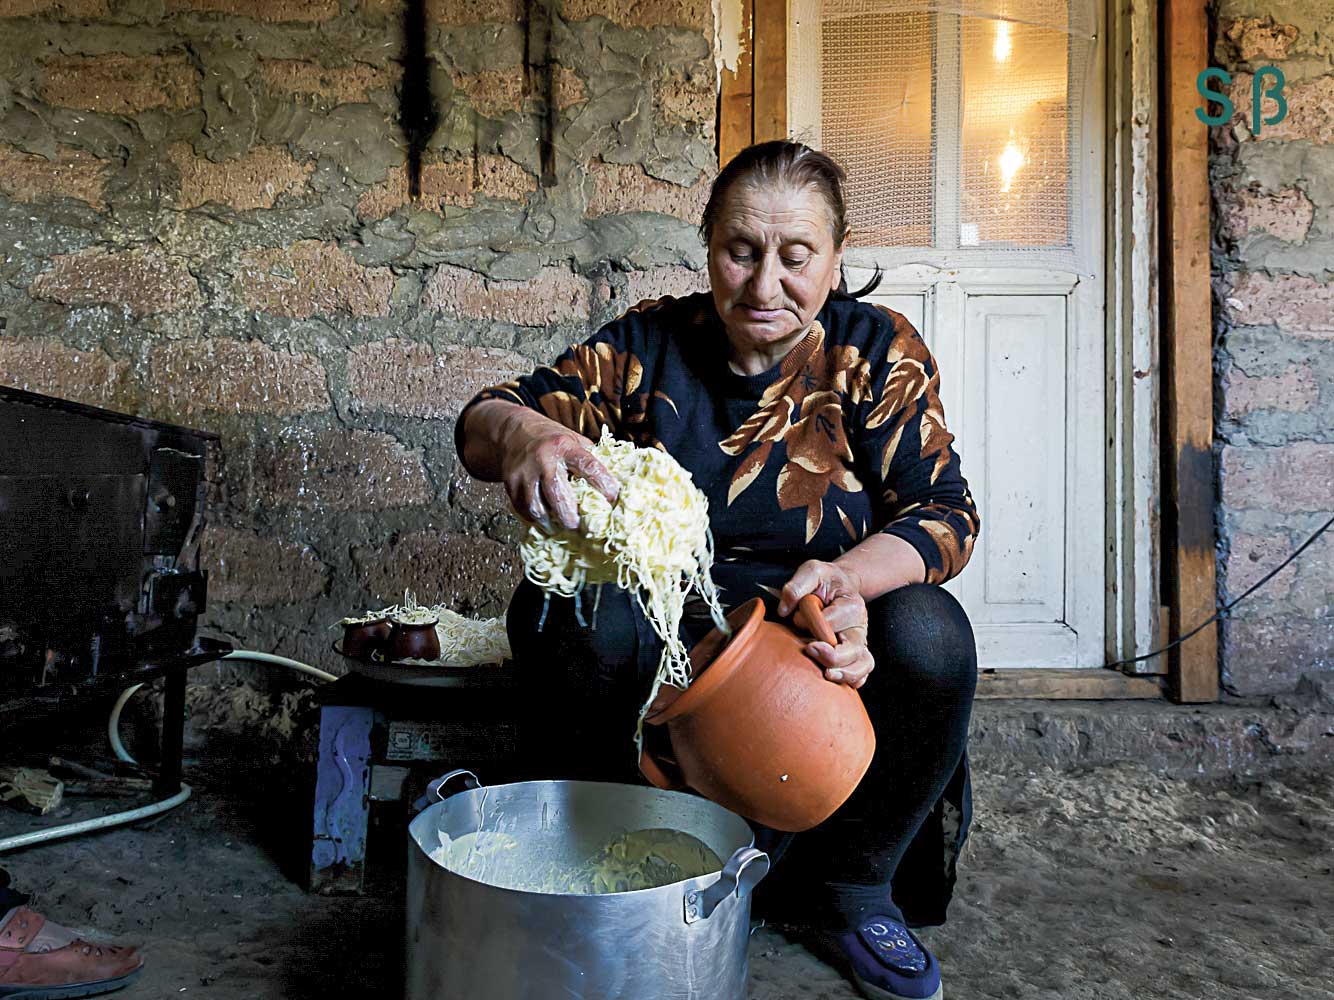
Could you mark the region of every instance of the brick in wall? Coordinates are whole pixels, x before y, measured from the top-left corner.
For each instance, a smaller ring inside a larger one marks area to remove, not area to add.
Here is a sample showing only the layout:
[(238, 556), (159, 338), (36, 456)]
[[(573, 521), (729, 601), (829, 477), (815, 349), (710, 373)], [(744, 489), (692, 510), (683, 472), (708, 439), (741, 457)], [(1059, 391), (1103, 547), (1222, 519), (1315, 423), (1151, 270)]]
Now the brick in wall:
[(346, 313), (357, 316), (387, 316), (394, 283), (393, 273), (386, 267), (364, 268), (336, 244), (304, 239), (283, 248), (253, 250), (242, 254), (236, 279), (240, 297), (250, 309), (295, 318)]
[(25, 153), (10, 146), (0, 146), (0, 192), (19, 202), (31, 204), (54, 198), (65, 197), (81, 200), (96, 208), (102, 208), (108, 165), (88, 152), (61, 145), (55, 158)]
[(281, 195), (303, 195), (316, 166), (313, 161), (297, 162), (285, 148), (270, 146), (255, 147), (236, 158), (217, 163), (195, 155), (188, 144), (178, 143), (169, 148), (169, 156), (182, 174), (177, 208), (192, 209), (211, 202), (243, 211), (273, 207)]
[(374, 602), (390, 602), (401, 598), (405, 590), (412, 590), (421, 603), (442, 603), (465, 615), (498, 616), (503, 614), (522, 574), (519, 557), (514, 547), (470, 534), (427, 531), (403, 535), (381, 548), (363, 547), (354, 551), (354, 560), (363, 575)]
[(1225, 446), (1222, 453), (1221, 500), (1227, 508), (1268, 510), (1283, 513), (1310, 512), (1334, 512), (1334, 444), (1298, 442), (1280, 447), (1255, 447)]
[[(503, 70), (484, 70), (478, 73), (466, 74), (455, 71), (453, 77), (454, 85), (465, 93), (473, 107), (482, 115), (489, 118), (499, 118), (508, 113), (522, 111), (526, 99), (533, 96), (529, 88), (543, 86), (540, 78), (532, 80), (526, 86), (523, 67), (514, 67)], [(581, 78), (571, 70), (563, 66), (557, 66), (553, 75), (553, 87), (557, 111), (587, 100), (587, 89)]]
[(98, 247), (69, 254), (52, 257), (50, 269), (36, 276), (29, 290), (31, 296), (73, 306), (104, 304), (118, 306), (137, 317), (160, 313), (171, 313), (200, 307), (204, 301), (198, 283), (182, 262), (155, 249), (112, 252)]
[(1273, 193), (1245, 190), (1223, 191), (1219, 199), (1223, 229), (1235, 240), (1254, 232), (1264, 232), (1286, 242), (1299, 243), (1306, 239), (1314, 218), (1314, 206), (1302, 191), (1294, 187)]
[(308, 546), (262, 536), (247, 530), (209, 524), (204, 533), (201, 546), (204, 564), (209, 574), (209, 602), (236, 603), (262, 607), (307, 602), (322, 595), (329, 581), (329, 569)]
[(329, 408), (324, 367), (315, 356), (273, 349), (262, 343), (215, 338), (160, 342), (150, 351), (147, 387), (150, 408), (157, 415), (191, 415), (208, 411), (226, 413), (260, 413), (282, 417)]
[(484, 482), (474, 478), (460, 466), (456, 466), (449, 482), (449, 502), (453, 508), (469, 517), (488, 522), (504, 516), (504, 525), (516, 538), (520, 535), (521, 524), (512, 514), (512, 509), (503, 484)]
[(618, 302), (622, 308), (628, 308), (646, 300), (655, 300), (666, 296), (681, 297), (696, 292), (709, 290), (707, 273), (678, 266), (672, 266), (643, 271), (629, 272), (624, 289), (617, 293)]
[(536, 178), (518, 164), (504, 156), (484, 154), (474, 160), (425, 163), (422, 170), (420, 200), (412, 203), (406, 168), (393, 168), (385, 181), (365, 191), (357, 202), (357, 213), (361, 218), (371, 220), (380, 219), (407, 205), (439, 213), (447, 206), (472, 207), (478, 195), (504, 201), (523, 201), (528, 193), (536, 190)]
[(425, 471), (421, 450), (406, 447), (389, 434), (359, 430), (312, 430), (291, 427), (276, 439), (261, 445), (255, 453), (250, 483), (237, 483), (255, 500), (266, 505), (318, 510), (369, 511), (419, 506), (432, 502), (435, 493)]
[(138, 408), (135, 389), (130, 379), (128, 362), (114, 359), (100, 351), (83, 351), (50, 339), (35, 340), (0, 337), (0, 384), (97, 406), (134, 411)]
[(1291, 25), (1277, 24), (1270, 18), (1244, 17), (1222, 21), (1218, 35), (1222, 58), (1226, 63), (1237, 59), (1244, 62), (1280, 60), (1286, 58), (1298, 34), (1298, 29)]
[(257, 74), (271, 93), (311, 100), (317, 103), (330, 106), (349, 103), (368, 103), (373, 91), (393, 90), (401, 76), (401, 68), (396, 65), (377, 67), (361, 64), (345, 67), (335, 67), (298, 59), (261, 59), (257, 65)]
[[(1288, 105), (1288, 113), (1282, 121), (1273, 125), (1264, 125), (1260, 134), (1262, 141), (1286, 141), (1305, 140), (1319, 144), (1334, 144), (1334, 74), (1290, 83), (1285, 88), (1284, 95)], [(1233, 78), (1230, 96), (1236, 109), (1232, 124), (1239, 136), (1251, 136), (1253, 80), (1249, 73), (1236, 73)], [(1263, 98), (1262, 111), (1265, 118), (1272, 118), (1279, 108), (1271, 98)]]
[(200, 74), (185, 55), (134, 56), (114, 54), (93, 56), (59, 56), (46, 61), (40, 93), (43, 99), (52, 104), (110, 114), (129, 114), (154, 109), (177, 111), (197, 106), (200, 102)]
[(1283, 615), (1277, 618), (1256, 618), (1243, 614), (1239, 608), (1236, 618), (1223, 621), (1226, 675), (1230, 688), (1238, 695), (1247, 696), (1291, 689), (1303, 674), (1316, 670), (1334, 670), (1334, 617), (1313, 619)]
[(441, 265), (430, 278), (423, 293), (423, 304), (426, 308), (466, 316), (512, 323), (521, 326), (544, 326), (558, 323), (584, 321), (589, 316), (590, 300), (588, 281), (567, 269), (555, 266), (544, 267), (535, 278), (525, 281), (488, 281), (475, 272), (451, 265)]
[[(1256, 583), (1288, 556), (1295, 547), (1287, 534), (1255, 535), (1243, 532), (1233, 532), (1229, 539), (1229, 553), (1224, 563), (1225, 587), (1229, 599), (1235, 599)], [(1267, 601), (1281, 601), (1290, 595), (1297, 572), (1296, 564), (1288, 566), (1267, 583), (1263, 591), (1256, 593)]]
[(563, 0), (563, 15), (568, 22), (601, 16), (620, 26), (632, 28), (675, 27), (711, 32), (713, 23), (711, 0)]
[(648, 176), (640, 166), (598, 163), (590, 168), (591, 193), (587, 212), (591, 216), (637, 212), (649, 212), (670, 215), (697, 224), (707, 201), (712, 181), (711, 177), (704, 175), (688, 188)]
[[(526, 0), (426, 0), (427, 18), (432, 24), (447, 25), (462, 25), (488, 23), (495, 24), (518, 23), (526, 16)], [(398, 19), (402, 16), (402, 0), (362, 0), (361, 6), (366, 13), (374, 17)]]
[(1323, 283), (1304, 276), (1280, 274), (1273, 276), (1259, 272), (1236, 272), (1225, 287), (1224, 302), (1227, 317), (1231, 322), (1241, 325), (1275, 325), (1290, 331), (1311, 334), (1328, 338), (1334, 334), (1334, 282)]
[(692, 77), (681, 73), (673, 72), (658, 86), (657, 97), (664, 116), (669, 122), (687, 124), (704, 125), (711, 136), (717, 117), (717, 91), (712, 74), (697, 73)]
[(348, 383), (355, 408), (364, 411), (379, 411), (424, 418), (454, 418), (469, 399), (481, 388), (531, 372), (534, 365), (516, 352), (502, 349), (451, 345), (437, 353), (429, 345), (391, 339), (352, 348), (348, 353)]
[(1252, 411), (1268, 409), (1290, 412), (1303, 412), (1315, 405), (1319, 397), (1319, 384), (1310, 369), (1290, 366), (1279, 376), (1250, 376), (1233, 364), (1227, 372), (1224, 382), (1225, 414), (1230, 418), (1237, 419)]
[(339, 0), (166, 0), (165, 8), (168, 13), (207, 13), (233, 15), (271, 22), (317, 22), (327, 20), (337, 15), (339, 11)]

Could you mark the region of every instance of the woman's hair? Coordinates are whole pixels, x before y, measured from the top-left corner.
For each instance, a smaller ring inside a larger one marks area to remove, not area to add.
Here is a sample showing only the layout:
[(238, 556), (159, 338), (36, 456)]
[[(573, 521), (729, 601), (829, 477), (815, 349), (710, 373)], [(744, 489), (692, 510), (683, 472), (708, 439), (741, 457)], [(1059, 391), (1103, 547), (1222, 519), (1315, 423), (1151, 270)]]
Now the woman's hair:
[[(775, 140), (749, 146), (736, 155), (719, 173), (714, 182), (702, 216), (700, 231), (703, 241), (708, 244), (728, 192), (738, 181), (757, 187), (790, 187), (798, 189), (813, 188), (824, 201), (829, 213), (835, 247), (841, 247), (848, 233), (846, 202), (844, 196), (845, 170), (829, 156), (802, 143), (788, 140)], [(865, 287), (851, 294), (854, 298), (867, 295), (879, 285), (882, 271), (877, 266), (875, 275)], [(839, 289), (846, 292), (845, 275)]]

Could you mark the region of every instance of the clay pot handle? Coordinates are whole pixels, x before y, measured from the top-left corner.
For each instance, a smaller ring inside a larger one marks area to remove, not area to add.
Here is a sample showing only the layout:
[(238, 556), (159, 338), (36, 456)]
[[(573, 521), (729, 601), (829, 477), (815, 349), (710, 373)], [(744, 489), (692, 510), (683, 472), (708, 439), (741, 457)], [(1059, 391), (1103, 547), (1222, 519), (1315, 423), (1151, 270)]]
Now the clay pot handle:
[(836, 634), (828, 623), (823, 614), (824, 605), (816, 595), (808, 594), (800, 599), (797, 607), (793, 614), (793, 621), (818, 640), (833, 646), (838, 646), (838, 639)]

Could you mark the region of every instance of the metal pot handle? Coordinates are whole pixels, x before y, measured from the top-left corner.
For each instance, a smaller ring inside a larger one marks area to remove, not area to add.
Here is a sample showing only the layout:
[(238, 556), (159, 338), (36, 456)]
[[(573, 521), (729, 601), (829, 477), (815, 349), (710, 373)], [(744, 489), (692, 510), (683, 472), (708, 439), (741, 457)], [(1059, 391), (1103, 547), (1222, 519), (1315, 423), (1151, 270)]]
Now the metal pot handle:
[(767, 854), (753, 847), (745, 847), (739, 849), (730, 857), (717, 880), (707, 888), (690, 890), (684, 896), (684, 918), (687, 925), (709, 918), (720, 903), (734, 895), (738, 898), (745, 898), (765, 876), (770, 869), (770, 860)]
[(455, 769), (429, 782), (423, 795), (412, 803), (411, 810), (413, 815), (420, 812), (437, 801), (443, 801), (450, 796), (444, 792), (445, 786), (457, 779), (463, 779), (463, 790), (469, 790), (481, 787), (480, 779), (472, 771), (465, 769)]

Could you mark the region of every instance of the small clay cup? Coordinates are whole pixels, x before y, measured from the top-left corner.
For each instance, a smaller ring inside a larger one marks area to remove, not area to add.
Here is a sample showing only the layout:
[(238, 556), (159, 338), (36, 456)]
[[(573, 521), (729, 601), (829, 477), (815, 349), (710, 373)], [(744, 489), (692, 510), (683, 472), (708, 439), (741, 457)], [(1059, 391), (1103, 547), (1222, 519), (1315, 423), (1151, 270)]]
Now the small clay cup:
[(397, 620), (393, 621), (388, 651), (391, 659), (396, 660), (418, 659), (423, 660), (435, 660), (440, 657), (441, 649), (438, 634), (436, 630), (437, 619), (426, 623), (405, 623)]
[(667, 727), (674, 761), (647, 746), (640, 759), (640, 771), (659, 788), (692, 790), (740, 815), (780, 831), (797, 832), (812, 828), (831, 816), (854, 791), (871, 763), (876, 736), (857, 690), (826, 679), (820, 666), (803, 652), (811, 637), (836, 645), (838, 639), (824, 619), (818, 597), (803, 598), (792, 620), (810, 635), (802, 635), (785, 623), (765, 620), (763, 603), (757, 598), (734, 610), (727, 618), (732, 634), (729, 638), (716, 629), (691, 649), (692, 684), (685, 690), (663, 688), (645, 720), (651, 725)]
[(391, 634), (392, 628), (387, 617), (370, 621), (345, 624), (341, 650), (344, 655), (361, 660), (370, 660), (376, 652), (382, 652)]

